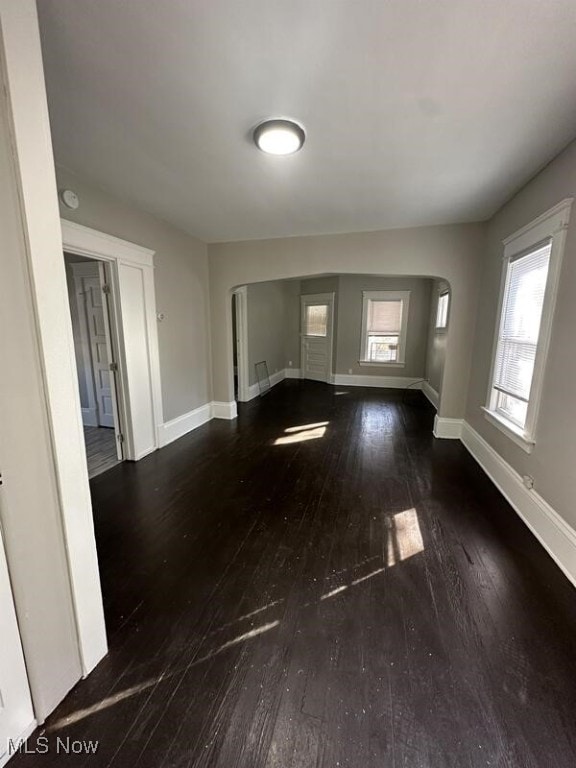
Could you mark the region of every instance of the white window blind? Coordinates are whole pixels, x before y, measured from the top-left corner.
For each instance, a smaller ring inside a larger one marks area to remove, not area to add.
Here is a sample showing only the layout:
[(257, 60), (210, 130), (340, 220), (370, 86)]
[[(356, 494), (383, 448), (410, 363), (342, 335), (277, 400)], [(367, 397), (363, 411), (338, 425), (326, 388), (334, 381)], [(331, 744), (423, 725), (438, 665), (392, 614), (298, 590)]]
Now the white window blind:
[(547, 280), (551, 248), (551, 242), (524, 255), (510, 260), (508, 264), (494, 367), (493, 387), (496, 392), (496, 410), (519, 426), (524, 428), (532, 382)]
[(368, 309), (368, 325), (367, 329), (369, 333), (377, 333), (386, 335), (390, 334), (397, 335), (400, 333), (402, 318), (402, 300), (376, 300), (370, 299)]
[(445, 329), (447, 326), (448, 315), (449, 299), (449, 293), (442, 293), (438, 298), (437, 310), (436, 323), (436, 329)]

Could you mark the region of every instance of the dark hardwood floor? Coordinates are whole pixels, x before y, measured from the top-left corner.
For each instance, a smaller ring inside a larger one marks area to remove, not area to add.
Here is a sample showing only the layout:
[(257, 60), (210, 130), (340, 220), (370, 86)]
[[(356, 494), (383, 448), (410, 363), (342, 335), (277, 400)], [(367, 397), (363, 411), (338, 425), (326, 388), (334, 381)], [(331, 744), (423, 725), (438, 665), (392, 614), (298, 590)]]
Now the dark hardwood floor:
[[(435, 440), (431, 433), (433, 412), (420, 393), (335, 387), (289, 380), (241, 410), (237, 422), (214, 421), (138, 463), (120, 465), (92, 481), (95, 520), (111, 653), (88, 678), (77, 686), (44, 726), (52, 747), (47, 755), (16, 756), (12, 767), (39, 766), (258, 768), (481, 768), (573, 768), (576, 764), (576, 592), (458, 441)], [(57, 737), (99, 741), (96, 755), (56, 755)]]

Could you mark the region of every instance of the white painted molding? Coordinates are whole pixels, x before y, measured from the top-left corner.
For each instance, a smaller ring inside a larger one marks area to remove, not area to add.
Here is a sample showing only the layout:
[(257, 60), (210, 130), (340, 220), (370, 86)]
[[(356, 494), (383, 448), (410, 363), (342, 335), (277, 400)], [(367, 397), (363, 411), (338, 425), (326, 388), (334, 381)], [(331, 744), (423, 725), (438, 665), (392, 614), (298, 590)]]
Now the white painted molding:
[(434, 422), (434, 426), (433, 433), (436, 438), (447, 439), (460, 439), (462, 431), (463, 420), (459, 419), (436, 416)]
[(63, 544), (68, 556), (71, 588), (83, 673), (89, 673), (107, 652), (107, 645), (85, 453), (76, 368), (64, 265), (55, 173), (36, 5), (32, 0), (0, 3), (0, 27), (3, 49), (4, 90), (10, 100), (13, 143), (20, 190), (20, 201), (28, 253), (28, 266), (40, 345), (40, 355), (45, 386), (55, 468), (65, 533)]
[[(285, 370), (283, 369), (270, 375), (270, 385), (272, 389), (275, 386), (286, 378)], [(258, 383), (249, 386), (248, 393), (248, 401), (258, 397), (260, 393), (260, 389)]]
[(94, 406), (93, 408), (82, 408), (82, 422), (84, 426), (93, 427), (98, 427), (98, 419), (97, 410)]
[(467, 449), (536, 537), (548, 552), (570, 581), (576, 586), (576, 532), (536, 491), (527, 489), (524, 485), (521, 476), (465, 421), (462, 428), (462, 441)]
[(212, 415), (213, 418), (232, 420), (237, 417), (237, 405), (235, 401), (223, 402), (225, 401), (213, 401), (211, 405)]
[(160, 448), (165, 446), (206, 423), (212, 419), (212, 404), (208, 403), (183, 415), (169, 421), (161, 425), (158, 430), (158, 444)]
[(158, 447), (157, 439), (163, 420), (163, 416), (153, 263), (154, 251), (116, 237), (61, 218), (62, 248), (69, 253), (93, 258), (110, 265), (112, 288), (112, 306), (115, 319), (113, 344), (118, 354), (120, 427), (125, 436), (125, 457), (130, 460), (140, 460)]
[[(38, 727), (38, 723), (36, 719), (33, 719), (30, 723), (18, 737), (12, 739), (13, 744), (17, 745), (27, 740)], [(14, 753), (8, 751), (0, 753), (0, 768), (4, 768)], [(5, 744), (0, 745), (0, 749), (6, 749), (7, 745)]]
[(421, 389), (423, 393), (432, 405), (437, 409), (439, 404), (439, 393), (430, 385), (428, 381), (423, 381)]
[(285, 378), (290, 379), (300, 379), (301, 377), (301, 370), (296, 368), (286, 368), (285, 371)]
[(66, 249), (70, 249), (73, 253), (92, 258), (127, 261), (142, 266), (153, 267), (154, 251), (116, 237), (61, 218), (62, 239)]
[(421, 389), (421, 378), (417, 377), (393, 376), (352, 375), (348, 374), (335, 374), (333, 383), (338, 386), (357, 386), (387, 388), (398, 388), (403, 389), (409, 387), (416, 390)]

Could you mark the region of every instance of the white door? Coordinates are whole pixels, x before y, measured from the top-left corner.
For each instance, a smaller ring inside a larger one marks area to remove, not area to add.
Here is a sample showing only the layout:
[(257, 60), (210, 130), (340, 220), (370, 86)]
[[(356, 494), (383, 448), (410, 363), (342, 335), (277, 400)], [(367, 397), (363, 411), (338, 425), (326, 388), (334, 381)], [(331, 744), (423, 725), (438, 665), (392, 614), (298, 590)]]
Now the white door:
[(301, 354), (302, 378), (319, 381), (330, 382), (332, 369), (332, 335), (334, 294), (319, 294), (313, 295), (301, 296)]
[(10, 745), (10, 739), (14, 743), (26, 734), (34, 722), (34, 718), (26, 671), (12, 596), (1, 532), (0, 533), (0, 766), (9, 757)]
[(104, 265), (99, 263), (99, 276), (83, 278), (86, 313), (98, 414), (98, 422), (100, 426), (116, 428), (115, 414), (116, 408), (116, 399), (114, 374), (110, 367), (113, 362), (108, 303), (108, 295), (103, 292), (106, 282), (104, 272)]

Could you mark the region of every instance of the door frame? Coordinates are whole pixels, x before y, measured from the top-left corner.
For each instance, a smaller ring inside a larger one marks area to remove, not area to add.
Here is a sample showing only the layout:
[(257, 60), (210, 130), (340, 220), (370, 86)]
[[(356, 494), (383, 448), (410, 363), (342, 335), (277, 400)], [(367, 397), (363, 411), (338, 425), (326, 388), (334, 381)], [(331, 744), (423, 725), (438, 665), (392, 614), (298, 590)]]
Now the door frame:
[[(61, 218), (63, 249), (66, 253), (83, 256), (106, 263), (110, 271), (111, 281), (111, 304), (116, 326), (112, 342), (117, 350), (120, 386), (119, 390), (119, 407), (124, 438), (124, 458), (128, 460), (138, 460), (159, 448), (159, 429), (163, 423), (163, 418), (154, 280), (154, 251), (132, 243)], [(130, 375), (130, 339), (124, 331), (122, 306), (128, 303), (123, 300), (124, 286), (119, 273), (125, 270), (136, 270), (141, 286), (145, 328), (149, 387), (150, 392), (148, 410), (154, 427), (145, 441), (140, 438), (137, 410), (133, 405), (136, 399), (133, 389), (136, 383), (135, 377)], [(74, 355), (74, 349), (69, 352)]]
[(301, 294), (300, 299), (300, 347), (301, 369), (301, 378), (305, 379), (305, 340), (307, 337), (304, 333), (304, 328), (305, 310), (306, 304), (328, 304), (330, 308), (328, 317), (329, 339), (330, 339), (328, 353), (328, 370), (326, 383), (333, 383), (334, 377), (333, 364), (334, 324), (334, 314), (335, 292), (319, 294)]
[(238, 383), (238, 402), (247, 402), (250, 400), (249, 389), (249, 370), (248, 337), (247, 286), (241, 286), (231, 291), (231, 297), (236, 295), (236, 328), (237, 338), (233, 339), (233, 343), (236, 347), (237, 357)]

